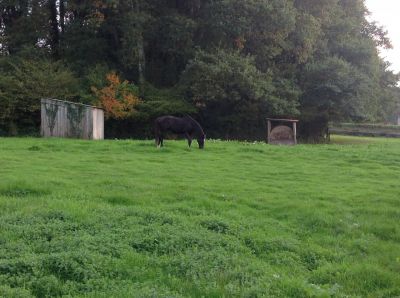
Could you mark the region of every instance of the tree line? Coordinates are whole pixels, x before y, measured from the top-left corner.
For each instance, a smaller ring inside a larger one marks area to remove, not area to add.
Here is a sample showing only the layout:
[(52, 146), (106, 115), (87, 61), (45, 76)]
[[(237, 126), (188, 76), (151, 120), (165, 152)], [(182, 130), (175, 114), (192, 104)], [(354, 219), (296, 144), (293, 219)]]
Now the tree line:
[(398, 107), (400, 94), (397, 84), (399, 76), (388, 69), (389, 64), (378, 56), (378, 47), (390, 49), (391, 45), (383, 28), (367, 19), (368, 13), (363, 0), (2, 0), (0, 6), (0, 135), (38, 134), (40, 98), (49, 97), (104, 106), (107, 116), (106, 134), (110, 137), (151, 137), (151, 121), (161, 114), (192, 115), (203, 124), (208, 136), (222, 138), (256, 139), (265, 138), (265, 117), (295, 117), (301, 120), (300, 133), (303, 138), (320, 139), (329, 121), (387, 122)]

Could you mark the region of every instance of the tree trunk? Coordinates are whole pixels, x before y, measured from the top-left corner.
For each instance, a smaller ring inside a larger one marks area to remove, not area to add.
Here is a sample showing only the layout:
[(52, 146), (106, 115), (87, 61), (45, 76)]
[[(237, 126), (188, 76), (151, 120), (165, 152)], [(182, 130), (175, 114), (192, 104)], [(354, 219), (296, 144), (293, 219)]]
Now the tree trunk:
[(65, 29), (65, 18), (66, 6), (65, 0), (60, 0), (59, 3), (59, 12), (60, 17), (59, 22), (60, 24), (61, 34), (63, 34)]
[(143, 87), (144, 89), (145, 78), (144, 74), (145, 70), (145, 55), (143, 37), (141, 33), (140, 32), (140, 37), (139, 35), (137, 40), (138, 56), (138, 64), (139, 84), (139, 89), (140, 97), (142, 97), (144, 96), (144, 92)]
[(8, 127), (10, 137), (11, 136), (17, 136), (18, 134), (18, 128), (16, 124), (13, 120), (10, 120)]
[[(137, 44), (138, 58), (138, 67), (139, 83), (138, 81), (139, 89), (139, 93), (140, 97), (143, 97), (144, 95), (145, 72), (145, 70), (146, 63), (145, 59), (144, 40), (143, 39), (142, 28), (138, 28)], [(137, 14), (140, 14), (141, 10), (140, 6), (140, 2), (141, 1), (137, 0), (135, 1), (136, 7), (133, 7), (133, 2), (131, 1), (132, 8), (134, 11), (135, 9)]]
[(50, 0), (49, 2), (50, 16), (50, 24), (51, 48), (54, 56), (56, 59), (59, 55), (59, 31), (57, 4), (56, 5), (57, 0)]

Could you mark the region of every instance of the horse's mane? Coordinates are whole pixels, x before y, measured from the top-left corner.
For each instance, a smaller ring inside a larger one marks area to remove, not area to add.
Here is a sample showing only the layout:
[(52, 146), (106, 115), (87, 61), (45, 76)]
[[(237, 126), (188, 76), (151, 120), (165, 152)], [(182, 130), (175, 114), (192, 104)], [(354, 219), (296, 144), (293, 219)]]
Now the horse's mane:
[(197, 130), (204, 136), (205, 134), (200, 124), (193, 118), (189, 115), (185, 114), (187, 115), (183, 115), (185, 116), (183, 117), (188, 119), (195, 125)]

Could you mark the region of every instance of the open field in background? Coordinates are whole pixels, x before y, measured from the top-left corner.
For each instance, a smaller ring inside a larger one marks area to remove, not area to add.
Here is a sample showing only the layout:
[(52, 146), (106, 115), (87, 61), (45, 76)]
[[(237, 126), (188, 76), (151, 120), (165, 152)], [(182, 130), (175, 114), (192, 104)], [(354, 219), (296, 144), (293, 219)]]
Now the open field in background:
[(155, 148), (152, 141), (107, 141), (95, 142), (74, 140), (18, 138), (0, 139), (0, 297), (37, 297), (69, 295), (76, 297), (201, 297), (260, 297), (393, 297), (400, 296), (400, 140), (334, 137), (335, 144), (282, 147), (248, 143), (208, 141), (205, 150), (188, 149), (184, 141), (166, 141), (166, 147), (160, 150)]
[(366, 124), (344, 123), (331, 123), (329, 129), (332, 134), (347, 135), (353, 136), (376, 137), (383, 137), (400, 138), (400, 126), (398, 125), (371, 124)]

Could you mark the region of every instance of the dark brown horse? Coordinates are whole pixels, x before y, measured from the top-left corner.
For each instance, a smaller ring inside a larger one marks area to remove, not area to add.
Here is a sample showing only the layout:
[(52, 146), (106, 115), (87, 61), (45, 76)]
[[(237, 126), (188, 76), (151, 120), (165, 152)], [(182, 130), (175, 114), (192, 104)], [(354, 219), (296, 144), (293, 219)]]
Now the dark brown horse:
[(175, 134), (183, 135), (187, 138), (189, 147), (191, 146), (192, 140), (194, 138), (196, 138), (200, 149), (204, 149), (205, 136), (204, 132), (202, 128), (198, 122), (189, 116), (185, 116), (181, 118), (176, 117), (172, 116), (160, 116), (155, 121), (155, 141), (157, 146), (163, 146), (163, 141), (167, 132), (171, 132)]

